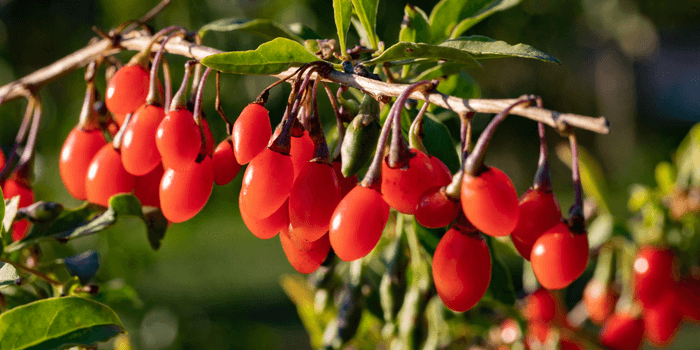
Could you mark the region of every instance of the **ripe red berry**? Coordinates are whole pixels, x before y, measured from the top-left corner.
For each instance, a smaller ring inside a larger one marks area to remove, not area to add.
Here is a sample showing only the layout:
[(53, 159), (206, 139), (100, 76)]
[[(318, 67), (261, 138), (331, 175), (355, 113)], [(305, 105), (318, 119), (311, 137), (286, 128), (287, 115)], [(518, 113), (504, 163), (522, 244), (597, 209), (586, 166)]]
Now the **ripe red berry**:
[(124, 168), (121, 161), (121, 156), (117, 150), (110, 144), (105, 144), (93, 158), (89, 166), (85, 183), (87, 194), (87, 201), (105, 206), (109, 206), (109, 198), (115, 194), (124, 193), (129, 193), (134, 189), (135, 181), (135, 177), (127, 172)]
[(126, 65), (119, 69), (110, 80), (107, 86), (105, 102), (109, 111), (116, 115), (124, 115), (134, 112), (140, 107), (145, 104), (149, 89), (150, 75), (148, 71), (139, 65)]
[(331, 217), (336, 207), (342, 198), (340, 187), (336, 174), (331, 165), (317, 162), (307, 162), (296, 178), (290, 191), (289, 198), (289, 215), (291, 227), (291, 235), (298, 241), (310, 242), (319, 239), (329, 230)]
[(614, 311), (617, 298), (617, 294), (612, 287), (596, 279), (592, 279), (587, 285), (584, 290), (583, 299), (586, 309), (589, 315), (589, 319), (595, 324), (602, 325), (605, 321)]
[(62, 180), (69, 193), (75, 198), (79, 200), (85, 200), (87, 196), (85, 184), (86, 176), (91, 160), (106, 143), (104, 136), (100, 130), (84, 131), (77, 127), (71, 130), (62, 147), (59, 162), (59, 168)]
[(411, 149), (411, 157), (407, 164), (400, 168), (391, 168), (388, 163), (388, 155), (382, 164), (382, 182), (381, 186), (384, 199), (390, 206), (402, 213), (413, 215), (420, 200), (423, 193), (431, 187), (448, 185), (452, 179), (446, 180), (442, 173), (443, 169), (435, 169), (433, 165), (433, 161), (424, 153), (415, 149)]
[(678, 267), (675, 261), (674, 253), (669, 249), (660, 247), (648, 246), (644, 246), (639, 249), (633, 264), (633, 281), (636, 298), (642, 303), (645, 308), (650, 307), (657, 303), (668, 287), (675, 284), (678, 279)]
[(453, 200), (446, 195), (442, 187), (434, 187), (427, 190), (421, 195), (421, 199), (416, 208), (415, 215), (417, 222), (425, 227), (434, 228), (446, 227), (456, 219), (461, 209), (459, 202)]
[(696, 280), (689, 278), (681, 280), (678, 284), (678, 299), (675, 307), (679, 314), (683, 316), (686, 320), (697, 323), (700, 319), (700, 283)]
[(289, 206), (287, 201), (276, 211), (271, 215), (265, 218), (260, 219), (249, 216), (240, 204), (240, 196), (239, 198), (239, 204), (241, 216), (247, 228), (257, 237), (261, 239), (268, 239), (274, 237), (281, 231), (288, 228), (289, 224), (289, 212), (288, 210)]
[(511, 233), (517, 224), (519, 216), (518, 198), (513, 184), (506, 174), (497, 168), (491, 167), (477, 176), (472, 176), (465, 174), (461, 188), (461, 200), (463, 212), (469, 221), (479, 230), (486, 234), (493, 236), (505, 236)]
[(378, 242), (386, 225), (390, 210), (389, 206), (384, 200), (381, 194), (376, 190), (358, 185), (341, 200), (333, 212), (329, 234), (330, 243), (338, 257), (345, 261), (352, 261), (363, 257), (370, 253)]
[(190, 111), (186, 109), (179, 109), (175, 111), (169, 111), (159, 125), (156, 134), (156, 142), (157, 148), (161, 155), (164, 167), (176, 170), (184, 170), (194, 164), (196, 159), (199, 154), (201, 145), (201, 135), (199, 127), (196, 124)]
[(461, 312), (471, 309), (484, 295), (490, 282), (491, 274), (491, 259), (489, 250), (484, 240), (479, 233), (466, 233), (454, 228), (450, 228), (441, 239), (434, 253), (432, 266), (433, 278), (438, 295), (445, 305), (453, 311)]
[[(18, 206), (18, 208), (24, 208), (34, 203), (35, 199), (32, 189), (26, 181), (15, 178), (11, 178), (6, 180), (2, 187), (2, 191), (5, 199), (9, 199), (20, 195)], [(24, 219), (14, 222), (12, 229), (12, 240), (17, 241), (23, 239), (27, 235), (29, 227), (29, 222), (25, 219)]]
[[(537, 348), (542, 347), (542, 344), (546, 343), (549, 337), (551, 329), (550, 325), (540, 321), (535, 321), (531, 322), (528, 322), (527, 328), (527, 332), (526, 343), (532, 348)], [(535, 343), (540, 347), (538, 347), (531, 343)]]
[(280, 239), (285, 255), (290, 263), (298, 272), (306, 274), (316, 271), (321, 265), (326, 258), (330, 250), (330, 244), (328, 234), (325, 234), (320, 238), (312, 242), (301, 242), (292, 240), (286, 229), (283, 229), (280, 233)]
[(583, 345), (579, 342), (573, 339), (569, 338), (561, 338), (560, 341), (559, 346), (560, 344), (560, 350), (583, 350), (585, 349)]
[(246, 211), (251, 217), (258, 218), (264, 218), (271, 215), (285, 202), (288, 197), (293, 184), (293, 168), (292, 161), (290, 156), (279, 153), (266, 147), (248, 166), (244, 174), (242, 187), (240, 193), (240, 197), (239, 201), (241, 209)]
[(211, 156), (213, 153), (215, 149), (215, 143), (213, 135), (210, 127), (209, 124), (206, 119), (202, 118), (201, 120), (202, 128), (203, 129), (206, 141), (206, 153)]
[(345, 178), (342, 173), (342, 161), (334, 161), (332, 164), (334, 169), (336, 173), (337, 178), (340, 184), (342, 198), (346, 195), (357, 185), (358, 179), (357, 175), (353, 175), (349, 178)]
[(216, 148), (213, 154), (214, 178), (215, 183), (220, 186), (225, 185), (232, 181), (241, 169), (241, 165), (236, 160), (231, 141), (227, 139), (221, 142)]
[(265, 149), (272, 134), (268, 111), (261, 105), (256, 103), (252, 103), (245, 107), (238, 118), (235, 122), (232, 129), (232, 136), (235, 155), (240, 164), (245, 164), (249, 162)]
[(161, 155), (156, 144), (156, 133), (165, 115), (163, 107), (147, 104), (136, 111), (125, 130), (121, 146), (121, 152), (122, 162), (126, 170), (133, 175), (140, 176), (147, 174), (157, 167), (161, 162)]
[(557, 302), (551, 292), (544, 288), (541, 288), (528, 296), (526, 300), (526, 305), (523, 311), (524, 316), (528, 321), (535, 322), (533, 321), (548, 323), (554, 320), (557, 312)]
[(302, 136), (298, 137), (291, 137), (291, 147), (290, 154), (292, 159), (294, 170), (294, 178), (296, 179), (306, 164), (313, 158), (314, 154), (314, 149), (315, 147), (313, 141), (309, 135), (308, 131), (304, 131)]
[(213, 169), (213, 164), (209, 156), (205, 156), (201, 162), (193, 162), (193, 165), (184, 170), (166, 169), (161, 182), (159, 191), (161, 207), (163, 214), (169, 221), (177, 223), (183, 222), (193, 217), (200, 212), (207, 202), (212, 192), (214, 178)]
[(159, 163), (155, 169), (144, 175), (136, 177), (135, 183), (134, 194), (141, 202), (142, 205), (160, 208), (160, 203), (159, 186), (165, 171), (161, 163)]
[(546, 231), (535, 243), (531, 255), (531, 261), (533, 270), (537, 279), (544, 288), (551, 289), (559, 289), (564, 288), (570, 284), (582, 274), (586, 267), (588, 260), (588, 239), (586, 234), (573, 234), (565, 223), (560, 223)]
[(641, 318), (635, 317), (626, 313), (615, 313), (606, 321), (599, 335), (599, 338), (602, 345), (613, 350), (636, 350), (640, 348), (644, 339), (644, 322)]
[(561, 216), (561, 211), (558, 203), (553, 193), (534, 189), (530, 189), (522, 195), (519, 204), (519, 218), (516, 226), (511, 234), (511, 238), (515, 247), (522, 257), (529, 261), (532, 248), (536, 240), (546, 231), (560, 222)]
[(675, 336), (682, 320), (682, 316), (678, 311), (676, 304), (679, 299), (678, 292), (675, 285), (668, 287), (665, 292), (653, 306), (649, 307), (644, 307), (643, 312), (643, 317), (645, 325), (645, 336), (656, 348), (664, 347), (670, 344)]
[(432, 155), (428, 155), (432, 163), (435, 173), (436, 179), (437, 177), (436, 183), (443, 183), (447, 184), (451, 183), (452, 179), (452, 174), (448, 167), (438, 158)]

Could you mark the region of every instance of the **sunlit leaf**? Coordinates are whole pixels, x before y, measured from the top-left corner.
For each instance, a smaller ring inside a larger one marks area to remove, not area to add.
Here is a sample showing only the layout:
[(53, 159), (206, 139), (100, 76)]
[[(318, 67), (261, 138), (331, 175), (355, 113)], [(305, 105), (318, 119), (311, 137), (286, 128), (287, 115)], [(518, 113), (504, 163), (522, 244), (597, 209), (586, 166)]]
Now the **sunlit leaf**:
[(438, 46), (445, 47), (451, 47), (462, 51), (467, 52), (477, 59), (484, 59), (510, 57), (531, 58), (547, 62), (560, 63), (557, 59), (528, 45), (522, 43), (514, 45), (510, 45), (503, 41), (499, 41), (483, 36), (471, 36), (467, 37), (460, 37), (443, 42)]
[(304, 39), (286, 27), (278, 23), (268, 19), (251, 19), (253, 20), (242, 18), (227, 18), (223, 19), (220, 19), (205, 25), (199, 30), (199, 35), (203, 38), (209, 31), (222, 32), (227, 32), (241, 30), (260, 35), (270, 39), (281, 37), (301, 42), (303, 42)]
[(20, 277), (17, 272), (16, 268), (12, 265), (0, 262), (0, 290), (10, 285), (14, 285), (16, 281), (20, 279)]
[(380, 55), (362, 64), (369, 65), (392, 61), (402, 61), (414, 59), (437, 60), (444, 60), (458, 62), (462, 63), (465, 67), (479, 67), (480, 65), (471, 54), (465, 51), (447, 46), (443, 46), (420, 43), (400, 42), (388, 48)]
[(459, 22), (453, 30), (450, 36), (452, 38), (456, 38), (469, 29), (489, 16), (496, 12), (506, 10), (520, 3), (522, 0), (493, 0), (477, 12)]
[(369, 41), (368, 45), (377, 50), (379, 41), (376, 34), (376, 19), (379, 0), (352, 0), (355, 11), (368, 37)]
[(417, 42), (430, 43), (430, 28), (427, 16), (424, 11), (417, 7), (407, 3), (404, 10), (404, 17), (399, 36), (399, 42)]
[(587, 229), (588, 233), (589, 245), (590, 249), (596, 249), (601, 245), (606, 242), (612, 237), (614, 221), (613, 216), (607, 213), (602, 213), (604, 214), (599, 215), (588, 225)]
[(281, 285), (286, 294), (296, 306), (300, 318), (306, 330), (310, 337), (312, 348), (318, 348), (322, 345), (323, 330), (323, 326), (320, 322), (314, 310), (314, 297), (311, 290), (302, 276), (284, 275), (281, 278)]
[(260, 45), (256, 50), (229, 52), (207, 56), (200, 62), (206, 66), (227, 73), (259, 75), (270, 75), (282, 72), (293, 66), (300, 66), (307, 63), (319, 60), (315, 55), (305, 49), (303, 45), (298, 42), (284, 38), (278, 38)]
[(352, 0), (333, 0), (334, 16), (337, 32), (341, 49), (341, 54), (345, 56), (346, 50), (346, 36), (351, 22), (353, 10)]
[(91, 345), (97, 342), (105, 341), (125, 331), (117, 315), (107, 306), (91, 300), (71, 296), (68, 297), (45, 299), (14, 308), (0, 315), (0, 350), (39, 349), (58, 349), (72, 345)]
[(480, 11), (488, 6), (496, 0), (443, 0), (434, 6), (429, 18), (431, 30), (431, 37), (432, 43), (439, 43), (450, 37), (458, 23), (460, 19), (472, 17)]

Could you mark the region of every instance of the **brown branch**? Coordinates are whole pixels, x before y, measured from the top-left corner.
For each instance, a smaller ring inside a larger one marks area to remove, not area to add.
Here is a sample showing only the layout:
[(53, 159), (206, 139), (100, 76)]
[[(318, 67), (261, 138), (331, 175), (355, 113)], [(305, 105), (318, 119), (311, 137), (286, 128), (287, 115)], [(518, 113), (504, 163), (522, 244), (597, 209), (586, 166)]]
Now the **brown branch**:
[[(86, 65), (93, 60), (105, 54), (109, 55), (124, 50), (140, 51), (150, 43), (151, 36), (133, 32), (129, 36), (120, 41), (120, 48), (111, 49), (111, 40), (104, 39), (75, 52), (52, 64), (28, 75), (19, 80), (0, 87), (0, 96), (5, 95), (5, 102), (25, 96), (27, 90), (35, 90)], [(546, 124), (563, 132), (570, 126), (604, 134), (609, 133), (609, 121), (604, 117), (596, 118), (574, 114), (556, 112), (542, 108), (533, 106), (529, 107), (515, 107), (510, 114), (519, 115)], [(493, 114), (498, 113), (514, 103), (517, 99), (463, 99), (435, 92), (426, 94), (416, 91), (409, 98), (426, 101), (461, 114), (472, 112)], [(408, 85), (387, 83), (337, 71), (331, 71), (324, 80), (330, 82), (344, 85), (358, 89), (377, 99), (399, 96)], [(223, 52), (210, 47), (195, 44), (182, 40), (175, 39), (168, 42), (165, 49), (169, 53), (200, 60), (209, 55)], [(285, 79), (298, 69), (294, 67), (274, 76)], [(156, 44), (152, 50), (157, 50), (160, 46)]]

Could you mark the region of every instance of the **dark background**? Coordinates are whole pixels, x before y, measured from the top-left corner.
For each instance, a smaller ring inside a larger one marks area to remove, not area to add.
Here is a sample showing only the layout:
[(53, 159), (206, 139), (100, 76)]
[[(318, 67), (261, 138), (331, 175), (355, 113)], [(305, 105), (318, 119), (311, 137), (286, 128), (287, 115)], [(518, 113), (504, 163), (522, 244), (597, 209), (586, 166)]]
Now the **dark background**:
[[(700, 120), (700, 20), (700, 5), (697, 1), (628, 0), (525, 0), (516, 7), (488, 18), (464, 34), (480, 34), (512, 44), (523, 42), (560, 59), (561, 66), (523, 59), (484, 60), (483, 69), (469, 71), (479, 83), (484, 98), (510, 98), (529, 93), (543, 96), (545, 108), (591, 116), (605, 115), (610, 121), (611, 133), (603, 136), (580, 131), (579, 140), (600, 161), (606, 175), (613, 214), (620, 218), (630, 217), (626, 204), (631, 183), (654, 185), (654, 165), (672, 158), (672, 151), (693, 124)], [(140, 222), (124, 220), (108, 231), (64, 246), (42, 245), (48, 259), (90, 249), (98, 250), (102, 258), (98, 281), (121, 278), (136, 289), (144, 303), (140, 309), (124, 303), (114, 305), (128, 330), (135, 349), (288, 349), (309, 348), (308, 340), (294, 307), (279, 286), (280, 276), (294, 272), (285, 258), (277, 238), (264, 241), (253, 237), (242, 223), (237, 208), (240, 174), (229, 186), (216, 187), (204, 211), (188, 222), (171, 226), (159, 252), (151, 251)], [(96, 1), (0, 0), (0, 84), (11, 82), (84, 46), (94, 35), (90, 28), (94, 25), (106, 30), (148, 12), (157, 0), (102, 0)], [(207, 22), (226, 17), (269, 18), (285, 24), (301, 22), (328, 38), (335, 38), (332, 6), (329, 0), (290, 1), (286, 0), (176, 0), (151, 23), (157, 29), (176, 23), (195, 31)], [(77, 205), (62, 185), (57, 171), (60, 146), (77, 121), (85, 89), (80, 71), (55, 82), (40, 92), (45, 107), (38, 142), (34, 187), (37, 199)], [(520, 194), (527, 189), (534, 175), (538, 153), (535, 122), (513, 116), (498, 130), (486, 160), (510, 174)], [(224, 109), (233, 117), (274, 79), (249, 76), (226, 76), (223, 82)], [(380, 2), (378, 34), (389, 45), (396, 42), (406, 0)], [(0, 107), (0, 146), (8, 152), (27, 103), (15, 101)], [(265, 42), (263, 38), (244, 33), (210, 33), (204, 44), (224, 50), (250, 50)], [(568, 167), (552, 159), (555, 192), (565, 209), (574, 202)], [(217, 142), (225, 137), (224, 129), (213, 108), (214, 91), (211, 82), (205, 92), (205, 111), (209, 115)], [(272, 92), (269, 108), (274, 119), (279, 119), (288, 90), (287, 86)], [(183, 58), (170, 56), (175, 87), (181, 79)], [(411, 1), (429, 14), (436, 1)], [(550, 146), (565, 140), (549, 129)], [(489, 119), (480, 115), (475, 126), (480, 131)], [(509, 260), (517, 272), (522, 258)], [(350, 44), (357, 44), (357, 36), (351, 28)], [(132, 53), (123, 53), (118, 56), (126, 62)], [(97, 84), (104, 92), (104, 79)]]

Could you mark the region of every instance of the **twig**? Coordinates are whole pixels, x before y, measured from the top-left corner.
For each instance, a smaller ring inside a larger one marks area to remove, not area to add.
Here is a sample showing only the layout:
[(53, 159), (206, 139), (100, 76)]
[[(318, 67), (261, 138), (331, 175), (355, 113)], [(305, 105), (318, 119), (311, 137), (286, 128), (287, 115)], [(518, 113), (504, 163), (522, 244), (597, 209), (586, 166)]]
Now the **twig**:
[[(48, 66), (38, 70), (16, 81), (0, 87), (0, 96), (6, 95), (5, 102), (24, 96), (22, 92), (29, 88), (34, 89), (39, 88), (86, 65), (91, 61), (104, 54), (111, 44), (110, 40), (104, 39), (79, 50)], [(579, 128), (603, 134), (609, 133), (609, 121), (604, 117), (595, 118), (574, 114), (562, 113), (533, 106), (529, 107), (515, 107), (510, 114), (519, 115), (546, 124), (561, 131), (565, 130), (567, 126)], [(463, 99), (434, 92), (426, 95), (418, 91), (410, 95), (412, 99), (427, 101), (440, 107), (449, 109), (459, 114), (472, 112), (493, 114), (500, 112), (517, 101), (517, 99)], [(335, 83), (358, 89), (379, 100), (388, 97), (398, 97), (405, 89), (407, 84), (392, 84), (334, 70), (324, 76), (324, 81)], [(219, 53), (223, 51), (209, 47), (174, 39), (166, 44), (166, 52), (199, 60), (210, 55)], [(120, 43), (121, 48), (129, 50), (140, 51), (151, 43), (151, 36), (139, 35), (131, 38), (124, 38)], [(274, 76), (278, 78), (287, 78), (298, 70), (295, 66)], [(116, 53), (119, 49), (114, 49), (106, 54)], [(153, 49), (157, 49), (160, 45), (154, 44)]]

